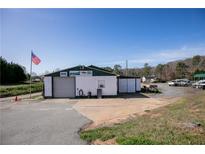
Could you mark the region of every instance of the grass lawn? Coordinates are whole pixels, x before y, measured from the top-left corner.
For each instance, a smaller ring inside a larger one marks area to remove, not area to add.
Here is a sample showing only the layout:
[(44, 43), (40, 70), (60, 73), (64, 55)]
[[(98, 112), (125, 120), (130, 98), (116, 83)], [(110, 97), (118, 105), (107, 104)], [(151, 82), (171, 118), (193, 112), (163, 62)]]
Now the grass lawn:
[(177, 102), (164, 107), (159, 108), (151, 111), (146, 114), (147, 115), (139, 116), (126, 122), (120, 124), (116, 124), (109, 127), (105, 127), (81, 132), (80, 137), (88, 142), (92, 142), (98, 139), (98, 140), (105, 141), (114, 138), (117, 144), (126, 144), (130, 145), (135, 144), (146, 144), (150, 145), (157, 144), (205, 144), (205, 91), (201, 91), (200, 94), (191, 97), (191, 96), (184, 98)]
[[(1, 85), (0, 88), (0, 97), (6, 97), (20, 95), (25, 94), (29, 94), (30, 92), (30, 84), (18, 84), (14, 85)], [(37, 92), (41, 92), (43, 89), (43, 83), (41, 82), (37, 82), (39, 83), (32, 83), (31, 86), (31, 91), (32, 93)]]

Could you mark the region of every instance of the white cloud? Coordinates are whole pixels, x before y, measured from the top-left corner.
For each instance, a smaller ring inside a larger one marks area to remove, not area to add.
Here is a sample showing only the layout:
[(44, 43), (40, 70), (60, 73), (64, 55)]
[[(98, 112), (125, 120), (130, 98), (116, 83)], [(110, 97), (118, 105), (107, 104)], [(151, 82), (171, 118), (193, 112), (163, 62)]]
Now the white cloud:
[[(196, 47), (189, 47), (185, 45), (180, 48), (176, 49), (169, 49), (156, 51), (155, 54), (151, 54), (145, 57), (140, 57), (136, 59), (128, 59), (129, 65), (131, 67), (140, 67), (144, 65), (144, 63), (148, 63), (152, 65), (156, 65), (160, 63), (166, 63), (172, 61), (183, 59), (187, 58), (192, 57), (195, 55), (205, 55), (205, 45)], [(99, 63), (96, 65), (107, 66), (112, 66), (116, 64), (121, 64), (119, 65), (125, 66), (126, 61), (125, 61), (126, 59), (122, 60), (114, 61)]]
[(155, 54), (151, 54), (145, 58), (141, 58), (129, 60), (129, 63), (132, 64), (141, 64), (141, 65), (145, 63), (150, 63), (151, 65), (155, 65), (161, 63), (166, 63), (172, 61), (183, 59), (187, 58), (192, 57), (195, 55), (205, 55), (205, 46), (195, 47), (182, 46), (181, 48), (175, 49), (171, 49), (155, 51), (157, 52)]
[(143, 59), (133, 59), (129, 60), (129, 63), (140, 64), (144, 63), (142, 64), (146, 63), (149, 63), (155, 61), (151, 58), (147, 58)]
[(186, 58), (191, 57), (195, 55), (205, 55), (205, 47), (190, 47), (184, 46), (178, 49), (166, 50), (159, 52), (158, 56), (160, 61), (160, 59), (162, 59), (168, 61), (177, 60)]
[(97, 65), (103, 66), (104, 65), (105, 66), (109, 65), (110, 67), (110, 65), (121, 64), (125, 63), (125, 59), (124, 61), (110, 61), (97, 63)]

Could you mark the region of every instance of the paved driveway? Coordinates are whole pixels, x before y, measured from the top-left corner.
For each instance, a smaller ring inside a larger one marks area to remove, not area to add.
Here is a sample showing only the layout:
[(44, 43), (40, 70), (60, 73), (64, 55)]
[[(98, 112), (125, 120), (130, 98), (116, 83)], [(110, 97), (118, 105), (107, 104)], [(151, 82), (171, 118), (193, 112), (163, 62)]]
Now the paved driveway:
[(31, 102), (27, 101), (23, 101), (19, 103), (0, 103), (0, 144), (87, 144), (79, 138), (78, 132), (81, 127), (89, 122), (89, 120), (73, 109), (73, 105), (77, 102), (74, 100), (68, 100), (52, 99), (54, 100), (36, 101)]

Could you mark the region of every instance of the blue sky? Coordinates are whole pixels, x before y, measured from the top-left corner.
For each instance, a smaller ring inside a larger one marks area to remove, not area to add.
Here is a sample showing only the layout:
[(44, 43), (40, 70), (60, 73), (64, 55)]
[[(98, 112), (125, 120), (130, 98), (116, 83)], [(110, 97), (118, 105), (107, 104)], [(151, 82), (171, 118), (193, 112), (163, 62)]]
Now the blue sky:
[(33, 71), (39, 73), (43, 73), (47, 70), (52, 71), (57, 68), (61, 69), (70, 67), (81, 64), (87, 65), (92, 64), (100, 66), (112, 66), (115, 64), (119, 64), (125, 67), (125, 60), (127, 59), (129, 63), (129, 67), (142, 67), (146, 61), (153, 66), (159, 63), (165, 63), (169, 61), (186, 58), (198, 54), (205, 55), (205, 9), (0, 9), (1, 47), (1, 55), (9, 61), (15, 62), (25, 66), (29, 72), (30, 64), (30, 52), (32, 48), (34, 52), (43, 61), (38, 65), (33, 65)]

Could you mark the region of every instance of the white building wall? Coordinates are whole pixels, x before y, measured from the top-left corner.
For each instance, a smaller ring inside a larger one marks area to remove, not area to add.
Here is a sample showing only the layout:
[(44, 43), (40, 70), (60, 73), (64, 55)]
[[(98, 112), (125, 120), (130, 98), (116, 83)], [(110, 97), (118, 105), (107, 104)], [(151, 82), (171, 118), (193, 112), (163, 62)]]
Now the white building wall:
[(85, 97), (86, 95), (87, 97), (88, 92), (91, 92), (92, 96), (96, 96), (97, 95), (97, 91), (99, 82), (101, 83), (105, 83), (104, 88), (102, 88), (102, 95), (106, 96), (107, 95), (117, 95), (117, 80), (116, 76), (76, 76), (76, 96), (79, 96), (79, 90), (82, 89)]
[(51, 97), (52, 95), (52, 77), (44, 77), (44, 96), (47, 97)]

